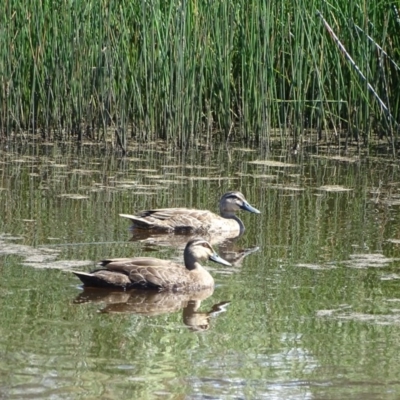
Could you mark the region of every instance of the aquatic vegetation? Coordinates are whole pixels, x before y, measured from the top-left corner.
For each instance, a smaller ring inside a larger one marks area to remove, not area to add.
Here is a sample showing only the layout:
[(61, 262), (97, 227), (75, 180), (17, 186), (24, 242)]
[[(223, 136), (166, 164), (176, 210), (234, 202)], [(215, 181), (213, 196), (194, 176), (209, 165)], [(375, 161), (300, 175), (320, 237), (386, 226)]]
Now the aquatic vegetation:
[(379, 137), (395, 138), (399, 116), (399, 16), (395, 4), (354, 1), (318, 4), (306, 0), (277, 2), (239, 0), (228, 3), (200, 1), (104, 2), (82, 1), (56, 3), (47, 0), (29, 2), (3, 2), (0, 8), (0, 64), (2, 68), (0, 99), (0, 128), (3, 136), (24, 131), (23, 139), (37, 133), (45, 140), (70, 138), (110, 141), (125, 150), (133, 142), (166, 139), (183, 147), (193, 143), (202, 135), (200, 144), (208, 143), (218, 137), (267, 141), (273, 134), (284, 141), (290, 138), (302, 143), (307, 129), (313, 129), (312, 140), (363, 139), (367, 142), (373, 131)]

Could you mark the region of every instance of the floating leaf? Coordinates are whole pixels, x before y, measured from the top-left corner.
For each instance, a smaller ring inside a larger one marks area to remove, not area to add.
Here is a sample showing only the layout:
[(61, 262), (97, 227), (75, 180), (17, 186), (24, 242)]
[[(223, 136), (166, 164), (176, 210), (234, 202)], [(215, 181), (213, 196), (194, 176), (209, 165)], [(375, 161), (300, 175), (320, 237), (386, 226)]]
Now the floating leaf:
[(62, 194), (58, 196), (61, 197), (77, 200), (83, 199), (87, 199), (90, 197), (88, 196), (77, 194)]
[(295, 265), (296, 267), (312, 269), (313, 270), (324, 270), (333, 269), (337, 267), (333, 265), (326, 265), (312, 264), (300, 263)]
[[(346, 320), (362, 322), (364, 323), (367, 322), (373, 323), (379, 325), (396, 325), (400, 324), (400, 313), (386, 314), (370, 314), (358, 312), (344, 312), (338, 313), (332, 312), (331, 314), (325, 313), (317, 312), (317, 316), (322, 317), (328, 317), (340, 320)], [(325, 311), (324, 309), (320, 311)]]
[(261, 165), (265, 166), (278, 167), (297, 167), (297, 165), (295, 164), (291, 164), (278, 161), (268, 160), (253, 160), (255, 161), (250, 161), (249, 164)]
[(348, 188), (338, 185), (326, 185), (318, 187), (320, 188), (317, 189), (320, 190), (331, 192), (343, 192), (350, 191), (354, 190), (352, 188)]
[(400, 205), (400, 200), (386, 200), (381, 203), (383, 203), (389, 206), (395, 206)]
[(277, 184), (279, 185), (272, 185), (268, 187), (271, 188), (279, 189), (283, 190), (300, 191), (304, 191), (305, 189), (300, 187), (296, 185), (291, 186), (287, 185), (281, 185)]
[(332, 156), (324, 155), (312, 155), (313, 158), (327, 159), (329, 160), (345, 162), (352, 163), (356, 162), (360, 160), (358, 157), (348, 157), (336, 155)]
[(267, 174), (251, 174), (239, 173), (236, 175), (244, 177), (248, 177), (264, 179), (271, 179), (269, 180), (275, 179), (279, 176), (275, 175)]
[(344, 265), (350, 268), (362, 269), (369, 268), (379, 268), (386, 267), (389, 263), (400, 260), (396, 258), (386, 258), (383, 254), (377, 253), (371, 254), (354, 254), (350, 255), (350, 260), (344, 261)]
[[(383, 275), (379, 279), (384, 281), (391, 280), (398, 280), (400, 279), (400, 275), (399, 274), (391, 273), (393, 274)], [(400, 299), (397, 300), (400, 301)]]

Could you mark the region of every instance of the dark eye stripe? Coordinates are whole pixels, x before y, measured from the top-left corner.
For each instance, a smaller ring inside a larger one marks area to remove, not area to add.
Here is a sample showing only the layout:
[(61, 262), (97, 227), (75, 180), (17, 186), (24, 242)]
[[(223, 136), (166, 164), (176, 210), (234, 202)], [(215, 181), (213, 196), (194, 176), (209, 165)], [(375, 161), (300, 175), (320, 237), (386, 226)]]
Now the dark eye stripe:
[(211, 251), (211, 248), (208, 242), (204, 241), (199, 241), (195, 244), (206, 248), (209, 248)]

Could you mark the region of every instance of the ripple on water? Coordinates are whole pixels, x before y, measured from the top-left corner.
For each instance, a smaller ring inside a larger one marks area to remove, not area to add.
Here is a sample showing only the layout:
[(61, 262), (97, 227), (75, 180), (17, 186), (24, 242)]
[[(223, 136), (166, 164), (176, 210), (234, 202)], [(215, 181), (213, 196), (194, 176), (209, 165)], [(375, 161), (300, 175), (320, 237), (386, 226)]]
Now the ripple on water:
[(391, 258), (387, 257), (382, 254), (378, 253), (373, 253), (367, 254), (351, 254), (349, 259), (342, 262), (346, 267), (358, 269), (373, 268), (382, 268), (387, 266), (391, 263), (400, 260), (400, 258)]
[[(313, 398), (308, 381), (300, 379), (287, 379), (295, 369), (302, 374), (308, 375), (318, 367), (318, 362), (307, 350), (300, 347), (283, 348), (282, 351), (275, 352), (268, 348), (260, 349), (258, 353), (236, 353), (232, 351), (217, 359), (204, 360), (195, 370), (201, 370), (204, 377), (197, 376), (188, 378), (188, 382), (193, 391), (191, 398), (204, 398), (205, 394), (209, 398), (216, 399), (225, 398), (253, 398), (256, 392), (256, 398), (275, 399), (302, 399)], [(287, 339), (283, 338), (283, 343)], [(229, 364), (229, 369), (225, 367)]]
[(378, 325), (400, 325), (400, 309), (392, 309), (393, 313), (389, 314), (371, 314), (353, 311), (348, 311), (344, 312), (337, 309), (335, 310), (319, 310), (316, 312), (316, 316), (322, 318), (327, 318), (344, 321), (351, 321), (367, 323)]

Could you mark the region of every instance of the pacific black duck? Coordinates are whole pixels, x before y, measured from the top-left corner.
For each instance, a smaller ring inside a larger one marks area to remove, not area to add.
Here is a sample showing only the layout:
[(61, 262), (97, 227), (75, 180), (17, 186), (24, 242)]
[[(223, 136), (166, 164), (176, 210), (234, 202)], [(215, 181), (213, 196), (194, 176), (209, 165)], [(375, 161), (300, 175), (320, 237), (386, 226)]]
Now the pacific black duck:
[(202, 267), (199, 262), (207, 259), (221, 264), (230, 266), (231, 264), (218, 256), (210, 244), (205, 240), (201, 238), (196, 238), (189, 241), (186, 246), (184, 252), (184, 259), (185, 267), (172, 261), (149, 257), (124, 258), (103, 260), (99, 263), (103, 268), (97, 269), (89, 273), (74, 271), (72, 272), (82, 281), (85, 286), (94, 287), (121, 288), (125, 290), (134, 288), (179, 291), (191, 291), (202, 290), (214, 286), (214, 280), (207, 270)]
[(143, 211), (137, 215), (121, 214), (119, 215), (131, 220), (134, 228), (166, 232), (188, 233), (193, 232), (199, 233), (204, 232), (211, 234), (228, 232), (236, 236), (242, 234), (245, 228), (241, 220), (234, 214), (241, 209), (253, 213), (259, 214), (261, 212), (249, 204), (242, 193), (237, 191), (232, 191), (224, 194), (219, 201), (220, 216), (210, 211), (184, 208), (176, 208), (156, 209)]

